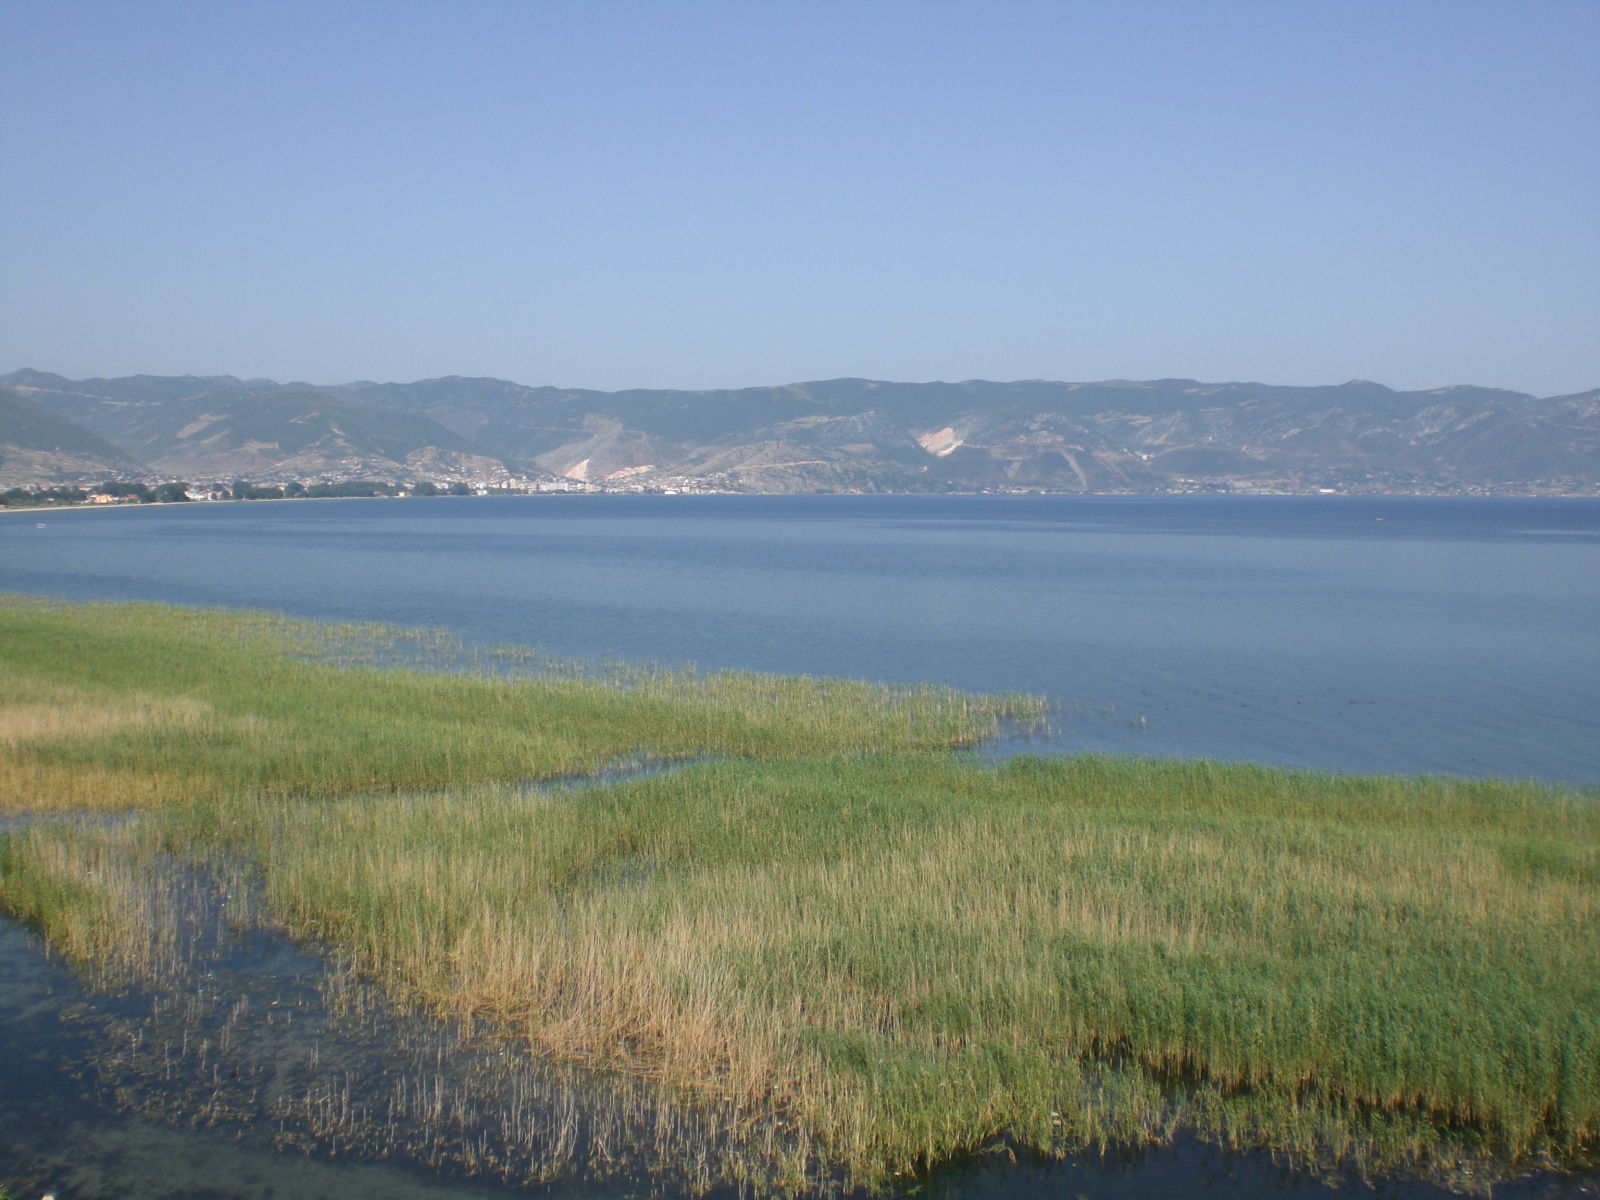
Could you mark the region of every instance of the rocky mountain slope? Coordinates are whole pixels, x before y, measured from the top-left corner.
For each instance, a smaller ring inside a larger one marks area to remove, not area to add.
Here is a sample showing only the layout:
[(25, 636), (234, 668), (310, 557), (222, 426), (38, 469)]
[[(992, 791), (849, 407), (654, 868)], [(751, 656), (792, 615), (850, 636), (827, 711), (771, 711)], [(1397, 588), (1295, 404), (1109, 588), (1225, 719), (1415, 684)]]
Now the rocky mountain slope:
[[(1600, 390), (1551, 399), (1474, 386), (1401, 393), (1365, 380), (1321, 388), (1170, 380), (1073, 384), (1041, 381), (909, 384), (853, 379), (720, 391), (635, 390), (612, 393), (520, 385), (502, 380), (454, 377), (416, 382), (325, 386), (216, 377), (147, 377), (78, 381), (25, 370), (0, 379), (11, 394), (80, 427), (158, 474), (220, 479), (241, 475), (256, 481), (321, 478), (580, 480), (594, 486), (787, 492), (1036, 489), (1065, 491), (1320, 490), (1600, 494)], [(11, 419), (0, 413), (0, 454), (12, 442)]]

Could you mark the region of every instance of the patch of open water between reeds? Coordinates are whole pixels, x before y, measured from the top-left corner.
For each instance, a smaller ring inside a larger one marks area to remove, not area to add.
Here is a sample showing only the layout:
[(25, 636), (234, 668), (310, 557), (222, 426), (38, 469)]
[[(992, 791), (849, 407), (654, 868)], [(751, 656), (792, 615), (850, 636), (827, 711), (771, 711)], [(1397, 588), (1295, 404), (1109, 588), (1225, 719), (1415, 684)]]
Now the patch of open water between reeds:
[[(61, 1200), (153, 1200), (201, 1195), (222, 1200), (369, 1195), (400, 1198), (747, 1196), (764, 1190), (759, 1181), (786, 1178), (791, 1192), (838, 1196), (838, 1178), (794, 1129), (770, 1114), (692, 1103), (645, 1080), (550, 1064), (503, 1035), (401, 1008), (377, 985), (331, 956), (298, 946), (272, 925), (253, 894), (248, 867), (226, 861), (206, 870), (172, 860), (161, 871), (159, 908), (174, 928), (167, 952), (135, 973), (80, 973), (52, 957), (32, 931), (0, 917), (0, 1184), (17, 1200), (53, 1192)], [(1169, 1145), (1046, 1161), (999, 1143), (898, 1188), (903, 1194), (959, 1200), (1011, 1200), (1042, 1196), (1083, 1198), (1366, 1197), (1427, 1200), (1460, 1192), (1417, 1181), (1322, 1177), (1285, 1167), (1267, 1153), (1233, 1151), (1181, 1137)], [(1597, 1197), (1600, 1180), (1545, 1176), (1494, 1184), (1495, 1197)]]

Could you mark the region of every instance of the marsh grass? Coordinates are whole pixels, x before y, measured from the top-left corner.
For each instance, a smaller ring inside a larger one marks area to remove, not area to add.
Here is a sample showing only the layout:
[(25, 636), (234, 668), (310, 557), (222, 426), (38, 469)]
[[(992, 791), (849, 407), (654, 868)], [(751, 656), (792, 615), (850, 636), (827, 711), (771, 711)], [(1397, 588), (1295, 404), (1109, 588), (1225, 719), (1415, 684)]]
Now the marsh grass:
[(189, 815), (191, 831), (226, 827), (266, 866), (270, 903), (305, 931), (348, 947), (441, 1010), (499, 1014), (547, 1049), (620, 1061), (731, 1093), (779, 1097), (839, 1155), (870, 1173), (930, 1162), (999, 1132), (1044, 1149), (1066, 1138), (1157, 1133), (1173, 1119), (1158, 1082), (1183, 1076), (1209, 1087), (1212, 1125), (1258, 1141), (1295, 1127), (1303, 1141), (1390, 1142), (1376, 1149), (1401, 1158), (1449, 1139), (1513, 1156), (1591, 1146), (1600, 1127), (1600, 815), (1595, 799), (1516, 785), (1335, 778), (1204, 764), (1022, 760), (994, 770), (938, 758), (703, 767), (609, 789), (526, 802), (498, 794), (326, 806), (284, 825), (267, 809)]
[(65, 1025), (95, 1030), (85, 1044), (96, 1092), (114, 1097), (118, 1107), (182, 1127), (227, 1129), (248, 1142), (287, 1151), (399, 1161), (516, 1184), (583, 1183), (586, 1191), (691, 1194), (737, 1185), (757, 1171), (764, 1178), (794, 1176), (795, 1141), (749, 1121), (751, 1114), (687, 1101), (637, 1076), (574, 1070), (522, 1052), (469, 1021), (440, 1021), (400, 1004), (373, 979), (356, 973), (337, 953), (297, 954), (278, 932), (259, 929), (250, 873), (228, 870), (226, 860), (175, 861), (155, 851), (151, 878), (120, 897), (141, 901), (149, 888), (161, 891), (159, 914), (140, 906), (141, 914), (181, 929), (182, 953), (93, 960), (86, 994), (63, 993)]
[[(1031, 697), (980, 697), (934, 687), (894, 688), (853, 681), (656, 669), (606, 681), (550, 664), (531, 677), (504, 678), (464, 672), (475, 660), (446, 634), (424, 634), (415, 639), (383, 626), (324, 626), (263, 614), (138, 605), (72, 605), (9, 597), (0, 604), (0, 811), (135, 807), (224, 795), (292, 796), (539, 779), (596, 771), (630, 761), (736, 756), (759, 759), (971, 745), (1007, 718), (1040, 719), (1044, 706)], [(454, 671), (347, 665), (370, 656), (391, 662), (412, 652), (422, 659), (454, 664)]]
[[(337, 950), (406, 1004), (501, 1032), (544, 1056), (649, 1080), (721, 1113), (756, 1114), (781, 1146), (751, 1160), (750, 1178), (763, 1189), (816, 1183), (834, 1166), (869, 1187), (989, 1144), (1055, 1153), (1197, 1132), (1235, 1145), (1273, 1147), (1301, 1165), (1415, 1170), (1478, 1184), (1526, 1163), (1592, 1163), (1600, 1120), (1600, 796), (1515, 783), (1344, 777), (1197, 762), (1015, 759), (996, 768), (935, 751), (995, 718), (979, 701), (878, 692), (863, 716), (851, 690), (742, 677), (595, 696), (591, 679), (551, 692), (611, 754), (694, 747), (748, 755), (600, 788), (542, 791), (469, 781), (495, 775), (493, 753), (463, 750), (414, 789), (403, 772), (366, 768), (388, 760), (379, 740), (349, 751), (338, 770), (302, 777), (277, 767), (176, 795), (131, 829), (37, 824), (0, 842), (0, 901), (85, 957), (158, 953), (159, 908), (136, 903), (141, 880), (174, 860), (246, 863), (274, 920)], [(212, 707), (172, 709), (166, 720), (290, 722), (297, 693), (230, 709), (225, 690), (161, 688), (137, 670), (66, 679), (40, 657), (31, 669), (51, 687), (110, 687)], [(284, 687), (313, 684), (302, 704), (338, 721), (314, 689), (369, 686), (360, 673), (273, 658)], [(400, 719), (438, 680), (402, 672), (362, 696)], [(444, 727), (460, 731), (502, 682), (455, 679), (441, 695), (474, 698)], [(889, 752), (851, 757), (870, 729)], [(834, 694), (850, 715), (841, 731), (825, 709)], [(628, 711), (653, 732), (629, 739)], [(498, 701), (527, 721), (524, 696)]]
[[(548, 1056), (631, 1074), (805, 1130), (804, 1162), (841, 1164), (869, 1186), (996, 1140), (1051, 1154), (1196, 1130), (1241, 1146), (1273, 1146), (1302, 1164), (1450, 1170), (1487, 1161), (1576, 1160), (1593, 1151), (1600, 1120), (1600, 818), (1594, 797), (1510, 784), (1339, 778), (1245, 767), (1086, 759), (984, 767), (938, 756), (700, 766), (611, 788), (532, 795), (508, 789), (338, 798), (291, 808), (261, 798), (169, 810), (143, 834), (146, 854), (233, 855), (260, 865), (265, 905), (300, 934), (339, 947), (395, 994), (440, 1015), (487, 1023)], [(28, 877), (54, 861), (32, 847), (0, 875), (11, 905)]]

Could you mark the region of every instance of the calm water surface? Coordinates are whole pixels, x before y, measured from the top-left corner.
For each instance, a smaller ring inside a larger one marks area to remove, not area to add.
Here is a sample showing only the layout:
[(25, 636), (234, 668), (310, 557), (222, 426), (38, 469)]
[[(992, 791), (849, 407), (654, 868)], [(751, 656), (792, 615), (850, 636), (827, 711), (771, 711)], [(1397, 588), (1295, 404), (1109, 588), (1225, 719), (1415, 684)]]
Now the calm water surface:
[(299, 615), (446, 627), (469, 641), (533, 643), (557, 654), (1039, 691), (1061, 702), (1061, 730), (1043, 751), (1079, 749), (1252, 760), (1344, 770), (1508, 775), (1600, 784), (1600, 501), (1392, 498), (760, 497), (557, 497), (319, 501), (10, 514), (0, 518), (0, 591), (281, 609)]
[[(472, 643), (522, 642), (565, 654), (1045, 692), (1061, 705), (1059, 733), (1032, 748), (1054, 753), (1078, 749), (1258, 760), (1335, 769), (1513, 775), (1600, 784), (1600, 502), (1273, 498), (542, 497), (495, 499), (259, 503), (0, 515), (0, 591), (268, 608), (306, 616), (445, 627)], [(276, 1152), (281, 1131), (230, 1126), (190, 1129), (118, 1103), (114, 1049), (127, 1044), (125, 998), (99, 996), (41, 954), (31, 934), (0, 918), (0, 1184), (83, 1197), (496, 1196), (505, 1190), (358, 1157)], [(1266, 1155), (1232, 1155), (1188, 1142), (1126, 1158), (1016, 1164), (994, 1155), (939, 1171), (919, 1194), (963, 1200), (1058, 1197), (1441, 1196), (1426, 1184), (1325, 1182), (1276, 1167)], [(1497, 1196), (1596, 1196), (1600, 1182), (1539, 1179), (1497, 1189)], [(626, 1189), (571, 1189), (567, 1196), (629, 1194)], [(218, 1087), (214, 1067), (185, 1086)]]

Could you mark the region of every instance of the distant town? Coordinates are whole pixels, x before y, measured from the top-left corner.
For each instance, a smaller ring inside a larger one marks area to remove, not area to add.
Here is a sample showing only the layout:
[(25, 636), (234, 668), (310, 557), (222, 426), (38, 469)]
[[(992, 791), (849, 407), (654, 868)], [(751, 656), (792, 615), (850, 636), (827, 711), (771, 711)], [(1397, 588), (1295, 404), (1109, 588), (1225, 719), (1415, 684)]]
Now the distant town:
[[(258, 484), (245, 481), (159, 482), (107, 481), (97, 486), (15, 487), (0, 493), (0, 508), (105, 507), (127, 505), (339, 498), (500, 497), (565, 494), (694, 495), (752, 494), (748, 488), (720, 487), (702, 481), (684, 480), (674, 485), (572, 480), (419, 481), (400, 483), (380, 480), (352, 479)], [(1184, 481), (1156, 492), (1110, 491), (1102, 494), (1227, 495), (1337, 495), (1576, 496), (1600, 494), (1600, 490), (1576, 480), (1533, 481), (1519, 488), (1464, 485), (1448, 491), (1420, 486), (1396, 486), (1395, 481), (1363, 479), (1342, 486), (1292, 487), (1253, 484), (1238, 486), (1211, 480)], [(959, 491), (952, 489), (941, 494), (1035, 495), (1083, 495), (1079, 492), (1035, 486), (1001, 486)]]

